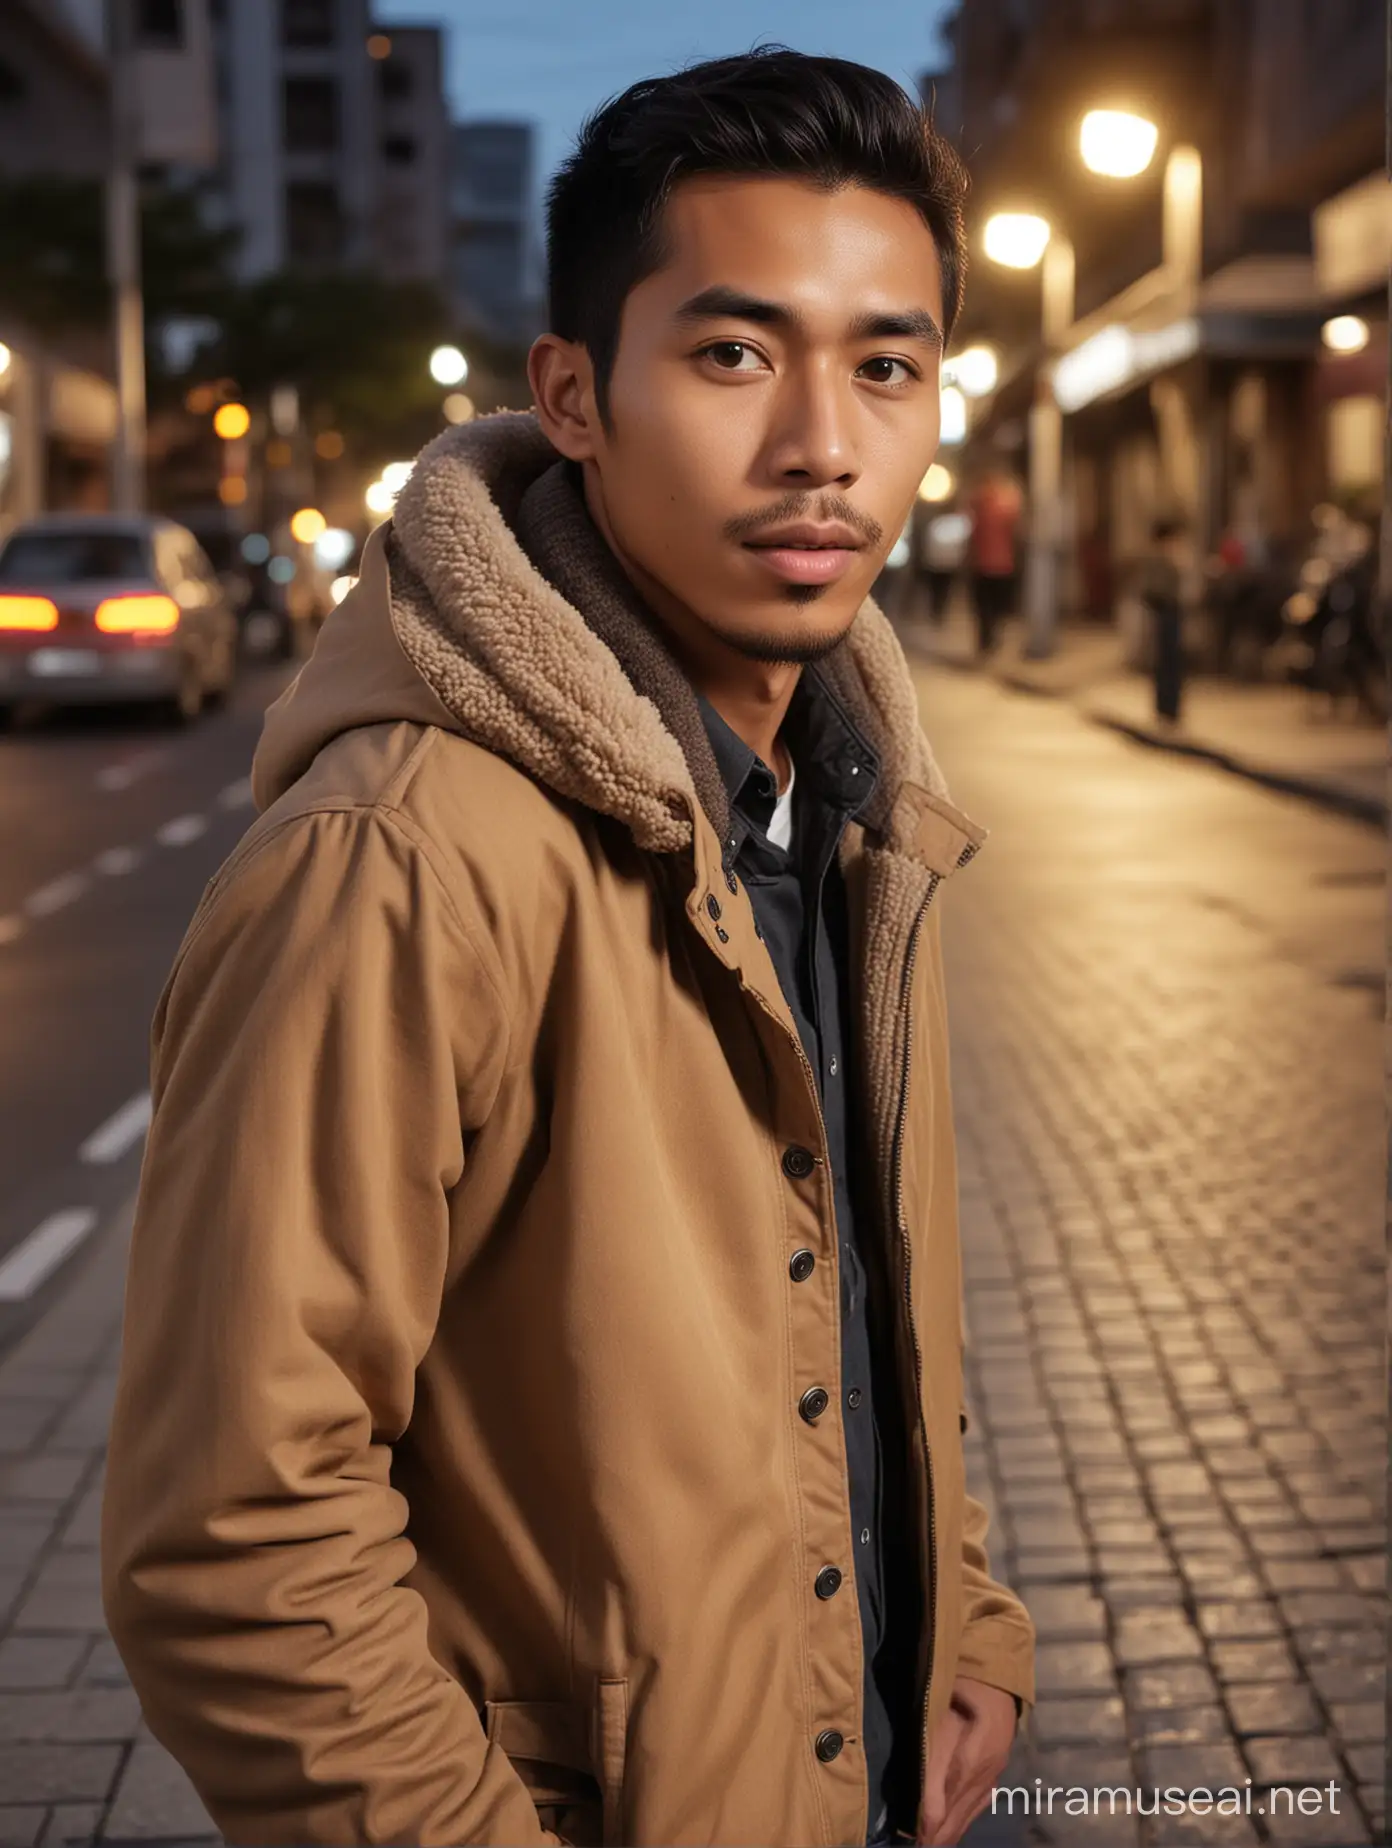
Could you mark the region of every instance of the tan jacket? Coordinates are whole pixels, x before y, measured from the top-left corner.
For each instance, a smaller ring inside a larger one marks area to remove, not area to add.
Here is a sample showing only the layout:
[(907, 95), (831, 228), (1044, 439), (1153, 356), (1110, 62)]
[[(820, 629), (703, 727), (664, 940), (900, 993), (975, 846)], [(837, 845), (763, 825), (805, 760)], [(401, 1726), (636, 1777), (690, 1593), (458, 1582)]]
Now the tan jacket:
[[(864, 1841), (868, 1790), (859, 1739), (863, 1665), (840, 1405), (837, 1245), (817, 1093), (745, 893), (725, 880), (693, 698), (598, 542), (568, 528), (555, 458), (531, 417), (499, 416), (442, 436), (426, 453), (307, 666), (270, 714), (254, 775), (263, 813), (205, 894), (161, 1001), (154, 1032), (155, 1107), (137, 1216), (104, 1517), (106, 1612), (154, 1732), (184, 1764), (221, 1829), (236, 1843), (534, 1843), (846, 1844)], [(1032, 1629), (1020, 1604), (988, 1577), (982, 1510), (963, 1495), (959, 1253), (936, 896), (981, 838), (943, 796), (897, 641), (871, 603), (818, 671), (882, 754), (883, 778), (844, 851), (855, 941), (858, 1050), (884, 1234), (904, 1309), (897, 1335), (901, 1380), (919, 1408), (911, 1460), (930, 1622), (921, 1640), (927, 1737), (961, 1672), (1031, 1698)], [(812, 1587), (827, 1562), (846, 1573), (844, 1591), (824, 1602)], [(810, 1177), (790, 1178), (781, 1157), (794, 1146), (818, 1156)], [(833, 1408), (808, 1424), (798, 1401), (823, 1385)], [(543, 577), (517, 539), (519, 525), (554, 566)], [(832, 1730), (847, 1744), (824, 1764), (813, 1743)], [(793, 1282), (789, 1257), (813, 1251), (813, 1275)]]

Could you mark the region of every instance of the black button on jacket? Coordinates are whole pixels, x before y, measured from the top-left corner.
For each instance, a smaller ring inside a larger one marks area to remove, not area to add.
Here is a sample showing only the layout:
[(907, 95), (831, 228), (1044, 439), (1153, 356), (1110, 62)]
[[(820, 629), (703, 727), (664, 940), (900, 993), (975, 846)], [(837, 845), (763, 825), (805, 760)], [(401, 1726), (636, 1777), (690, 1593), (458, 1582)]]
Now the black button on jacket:
[[(703, 699), (701, 712), (732, 810), (725, 865), (742, 879), (815, 1078), (825, 1124), (832, 1178), (841, 1283), (843, 1405), (855, 1558), (837, 1565), (854, 1569), (865, 1649), (864, 1738), (870, 1789), (868, 1830), (887, 1804), (898, 1827), (914, 1828), (919, 1768), (919, 1712), (914, 1655), (920, 1617), (907, 1516), (906, 1437), (893, 1360), (893, 1328), (883, 1262), (872, 1246), (875, 1213), (860, 1191), (866, 1174), (854, 1085), (849, 921), (838, 851), (844, 829), (872, 792), (878, 769), (875, 757), (812, 667), (805, 670), (780, 735), (795, 767), (792, 851), (784, 851), (767, 838), (778, 793), (774, 774)], [(785, 1151), (783, 1162), (791, 1186), (806, 1169), (801, 1149)]]

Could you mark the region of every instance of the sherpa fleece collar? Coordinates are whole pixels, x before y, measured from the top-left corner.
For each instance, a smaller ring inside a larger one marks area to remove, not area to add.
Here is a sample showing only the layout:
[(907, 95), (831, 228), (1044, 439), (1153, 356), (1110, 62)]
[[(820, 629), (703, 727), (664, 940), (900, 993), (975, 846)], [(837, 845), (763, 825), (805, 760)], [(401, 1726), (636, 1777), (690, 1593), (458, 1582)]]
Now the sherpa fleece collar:
[[(562, 795), (623, 822), (646, 850), (678, 851), (691, 842), (694, 817), (702, 805), (690, 761), (665, 714), (671, 711), (670, 681), (650, 666), (670, 657), (612, 565), (576, 559), (565, 578), (585, 585), (590, 605), (582, 612), (539, 570), (519, 539), (518, 525), (531, 526), (534, 549), (544, 554), (557, 518), (555, 479), (538, 487), (558, 459), (533, 414), (500, 413), (444, 433), (423, 451), (396, 505), (390, 551), (392, 620), (400, 646), (463, 733), (515, 762)], [(901, 794), (923, 795), (932, 810), (946, 809), (946, 788), (919, 725), (915, 693), (896, 637), (873, 601), (866, 599), (845, 641), (821, 665), (822, 674), (874, 743), (883, 767), (877, 812), (866, 819), (894, 847), (906, 814), (916, 826), (923, 804), (899, 802)]]

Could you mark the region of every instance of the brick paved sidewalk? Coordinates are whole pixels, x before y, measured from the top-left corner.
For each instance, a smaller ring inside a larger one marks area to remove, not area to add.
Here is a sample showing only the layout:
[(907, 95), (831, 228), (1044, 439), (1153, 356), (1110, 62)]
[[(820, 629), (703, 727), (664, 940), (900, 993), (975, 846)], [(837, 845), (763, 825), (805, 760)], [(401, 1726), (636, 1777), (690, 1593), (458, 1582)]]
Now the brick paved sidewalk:
[(100, 1605), (99, 1514), (103, 1458), (117, 1359), (129, 1213), (99, 1235), (64, 1294), (0, 1365), (0, 1843), (6, 1848), (55, 1848), (92, 1842), (217, 1842), (217, 1833), (179, 1768), (142, 1728), (138, 1703), (105, 1630)]
[[(1174, 768), (1083, 725), (1064, 702), (1019, 699), (977, 679), (921, 673), (929, 730), (960, 802), (994, 831), (983, 855), (945, 899), (966, 1272), (971, 1474), (990, 1483), (995, 1564), (1024, 1595), (1039, 1627), (1039, 1686), (1027, 1773), (1055, 1786), (1253, 1786), (1254, 1813), (1272, 1785), (1340, 1784), (1341, 1815), (1064, 1819), (1037, 1826), (1037, 1840), (1111, 1848), (1208, 1843), (1356, 1844), (1374, 1840), (1384, 1810), (1386, 1275), (1382, 1228), (1384, 1156), (1380, 1012), (1329, 973), (1375, 940), (1382, 843), (1360, 824), (1281, 802), (1243, 782)], [(1318, 946), (1281, 932), (1311, 887), (1326, 895)]]
[[(1387, 817), (1387, 730), (1346, 706), (1332, 713), (1327, 702), (1286, 684), (1249, 684), (1194, 675), (1185, 688), (1183, 720), (1173, 728), (1155, 719), (1151, 681), (1125, 664), (1122, 639), (1112, 628), (1076, 626), (1063, 630), (1056, 653), (1046, 661), (1031, 661), (1023, 656), (1023, 627), (1018, 621), (1008, 624), (989, 672), (1006, 687), (1069, 698), (1090, 718), (1159, 748), (1204, 759), (1221, 768), (1279, 789), (1309, 796), (1381, 825)], [(974, 629), (960, 603), (940, 627), (907, 610), (899, 626), (906, 644), (920, 657), (959, 668), (975, 667)]]

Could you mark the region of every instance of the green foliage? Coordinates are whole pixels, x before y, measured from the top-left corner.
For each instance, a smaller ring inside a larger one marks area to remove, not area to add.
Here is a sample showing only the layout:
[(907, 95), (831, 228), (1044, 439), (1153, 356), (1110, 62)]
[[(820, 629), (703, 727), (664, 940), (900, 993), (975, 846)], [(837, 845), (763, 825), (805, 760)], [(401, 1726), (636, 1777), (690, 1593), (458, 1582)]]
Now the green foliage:
[(279, 382), (296, 384), (304, 411), (314, 423), (335, 425), (354, 445), (394, 452), (421, 432), (420, 441), (437, 426), (441, 391), (428, 374), (427, 359), (432, 347), (451, 335), (447, 306), (433, 288), (423, 283), (392, 283), (364, 272), (326, 274), (286, 271), (229, 292), (220, 309), (223, 339), (199, 360), (204, 376), (233, 378), (249, 400), (261, 399)]
[[(157, 340), (151, 338), (147, 357), (151, 404), (172, 403), (200, 379), (231, 379), (247, 401), (263, 404), (275, 384), (293, 383), (310, 423), (339, 428), (357, 452), (388, 457), (411, 453), (439, 427), (440, 389), (428, 376), (427, 358), (434, 345), (457, 336), (447, 305), (434, 287), (421, 283), (392, 283), (368, 272), (287, 271), (242, 285), (233, 278), (237, 232), (207, 227), (198, 193), (150, 183), (142, 194), (142, 265), (147, 329), (154, 333), (168, 317), (206, 317), (221, 328), (221, 336), (199, 353), (193, 373), (173, 379), (164, 374)], [(51, 176), (0, 177), (0, 306), (39, 330), (103, 329), (110, 319), (110, 295), (106, 279), (104, 202), (100, 182)], [(472, 359), (490, 360), (473, 338), (465, 343)], [(518, 367), (519, 355), (500, 356)]]
[[(64, 329), (104, 326), (110, 311), (105, 259), (105, 216), (101, 182), (49, 175), (0, 177), (0, 249), (5, 252), (0, 274), (0, 302), (34, 327)], [(228, 287), (229, 263), (237, 241), (236, 233), (206, 227), (196, 194), (165, 187), (147, 189), (142, 201), (142, 262), (147, 320), (152, 326), (170, 315), (216, 314)]]

